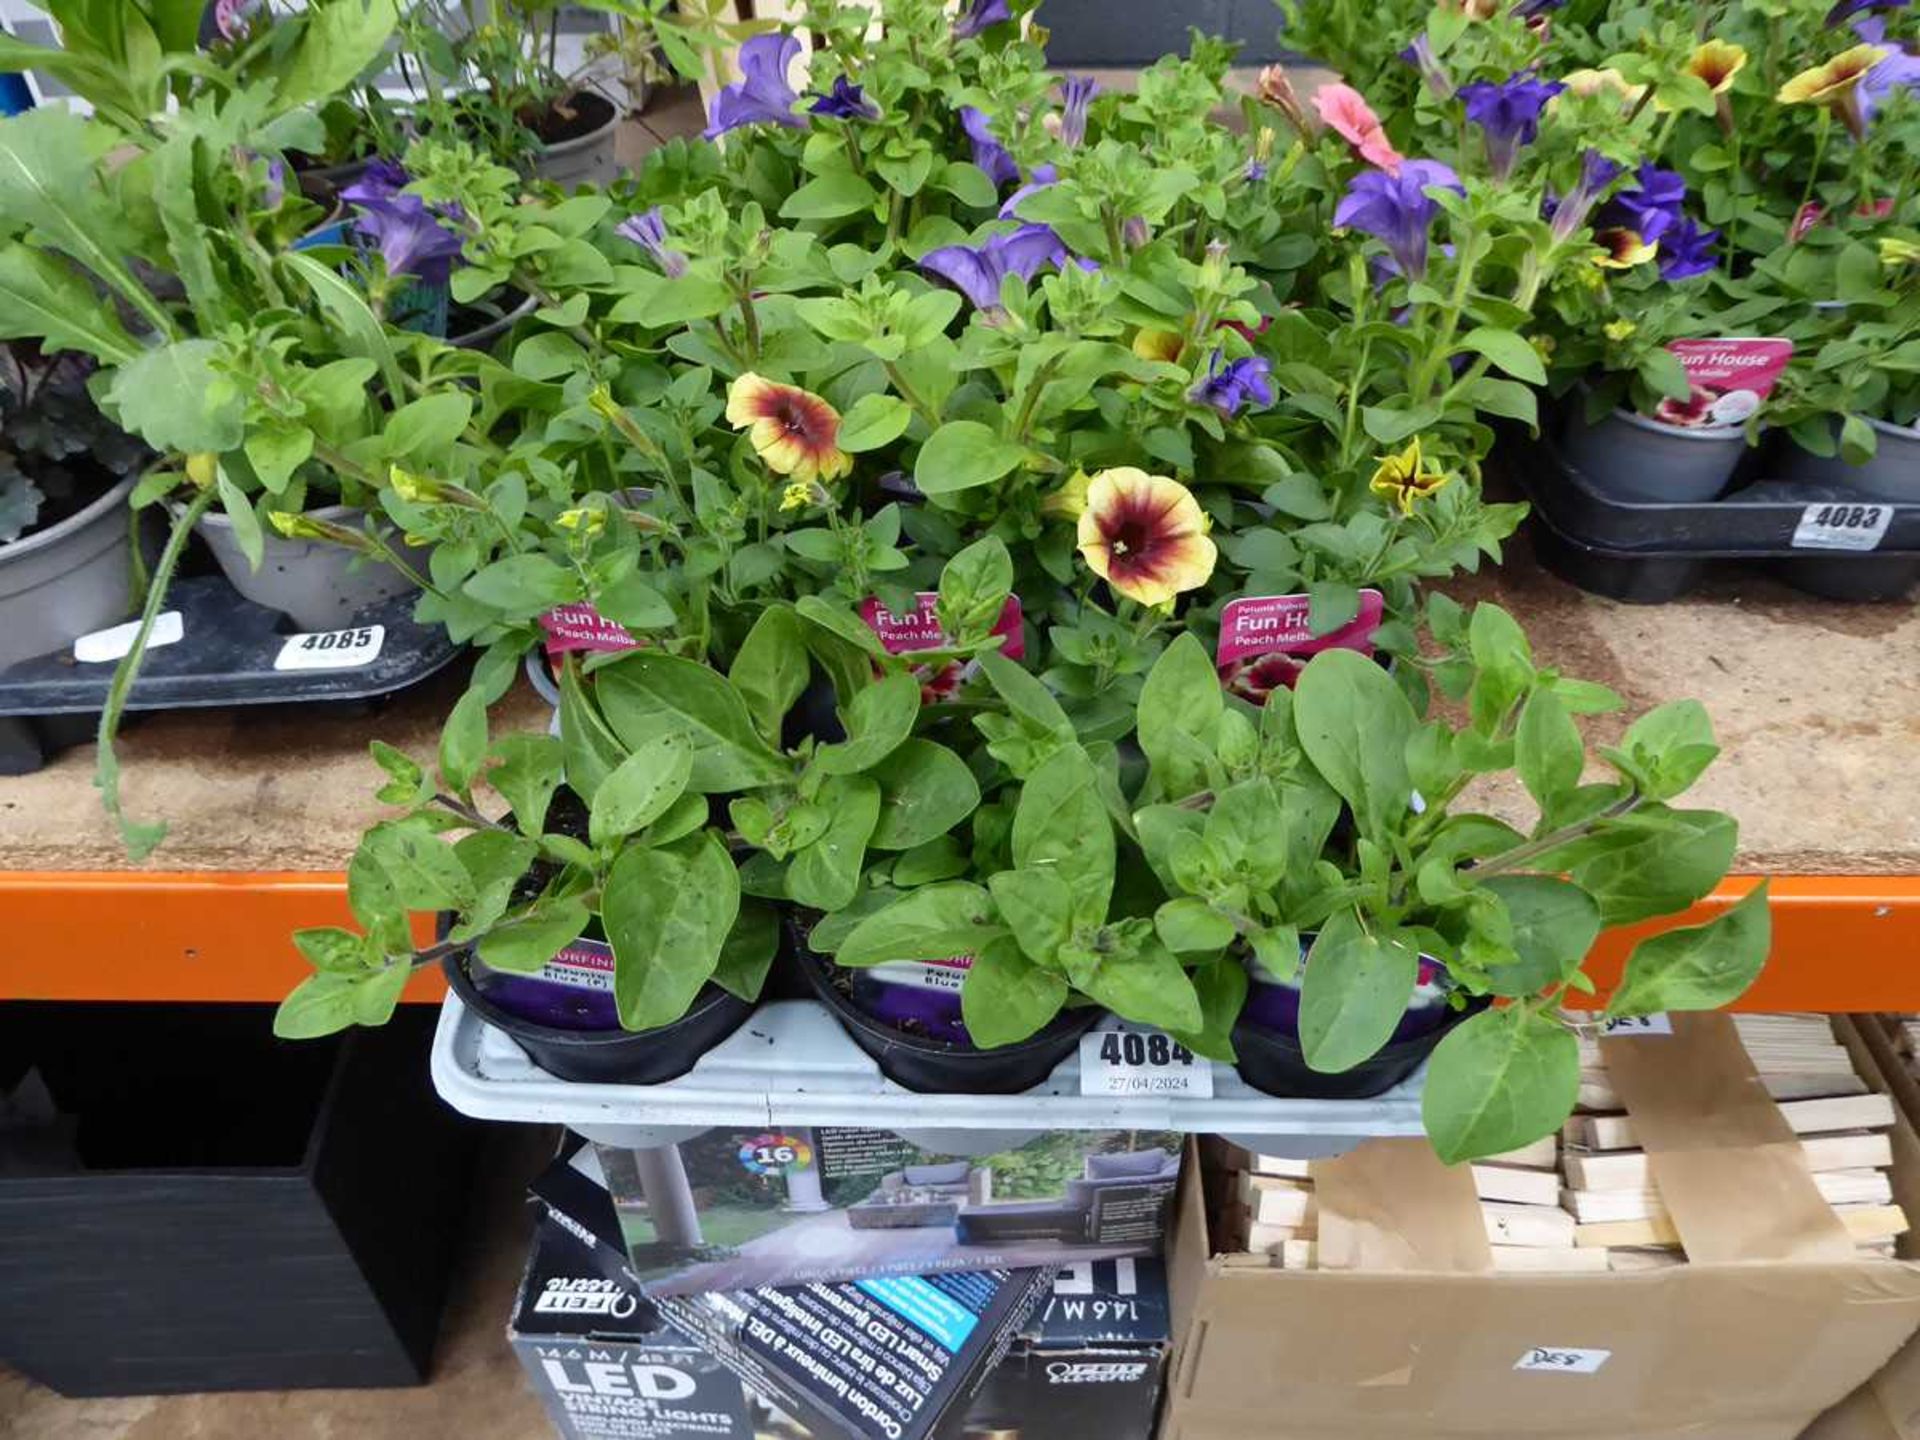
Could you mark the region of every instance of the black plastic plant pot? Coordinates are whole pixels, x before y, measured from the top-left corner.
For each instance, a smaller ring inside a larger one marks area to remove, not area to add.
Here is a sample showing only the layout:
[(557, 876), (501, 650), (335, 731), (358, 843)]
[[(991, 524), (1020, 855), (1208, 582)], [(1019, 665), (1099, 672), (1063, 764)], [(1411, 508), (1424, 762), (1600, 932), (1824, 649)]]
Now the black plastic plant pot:
[(1430, 1031), (1388, 1045), (1349, 1070), (1331, 1074), (1308, 1066), (1297, 1033), (1260, 1025), (1243, 1015), (1232, 1032), (1237, 1072), (1246, 1083), (1265, 1093), (1279, 1098), (1360, 1099), (1378, 1096), (1397, 1086), (1420, 1068), (1447, 1033), (1489, 1003), (1483, 998), (1470, 1003), (1465, 1010), (1452, 1012)]
[(661, 1084), (686, 1074), (700, 1058), (732, 1034), (757, 1007), (711, 983), (701, 990), (684, 1016), (670, 1024), (643, 1031), (568, 1029), (527, 1020), (495, 1004), (479, 992), (467, 970), (469, 952), (459, 951), (442, 959), (443, 972), (464, 1006), (514, 1040), (543, 1069), (560, 1079), (586, 1083)]
[(1064, 1011), (1036, 1035), (1018, 1044), (989, 1049), (912, 1034), (866, 1013), (832, 982), (832, 962), (803, 946), (797, 947), (798, 968), (815, 997), (828, 1008), (855, 1043), (877, 1063), (884, 1077), (905, 1088), (920, 1093), (1013, 1094), (1027, 1091), (1046, 1081), (1056, 1067), (1076, 1049), (1080, 1038), (1090, 1030), (1102, 1012), (1093, 1006)]

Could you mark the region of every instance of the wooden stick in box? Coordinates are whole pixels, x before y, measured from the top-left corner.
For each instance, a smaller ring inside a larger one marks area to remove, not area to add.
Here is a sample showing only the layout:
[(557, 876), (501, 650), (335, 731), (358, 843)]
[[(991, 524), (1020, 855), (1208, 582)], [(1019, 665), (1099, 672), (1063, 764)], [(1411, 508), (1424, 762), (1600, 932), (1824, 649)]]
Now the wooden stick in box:
[[(1890, 1100), (1883, 1094), (1864, 1095), (1783, 1102), (1778, 1108), (1795, 1134), (1806, 1134), (1891, 1127), (1894, 1115)], [(1595, 1150), (1636, 1149), (1638, 1142), (1630, 1115), (1611, 1116), (1576, 1116), (1569, 1123), (1578, 1143)]]
[[(1665, 1218), (1667, 1214), (1656, 1190), (1610, 1190), (1588, 1191), (1569, 1189), (1561, 1193), (1561, 1203), (1581, 1224)], [(1893, 1202), (1891, 1180), (1879, 1170), (1823, 1172), (1814, 1175), (1815, 1182), (1823, 1197), (1831, 1204), (1856, 1204), (1885, 1205)]]
[[(1662, 1216), (1646, 1220), (1577, 1225), (1573, 1242), (1580, 1247), (1678, 1246), (1680, 1235), (1668, 1218)], [(1904, 1211), (1897, 1205), (1879, 1206), (1835, 1206), (1833, 1210), (1857, 1243), (1903, 1235), (1909, 1227)]]
[[(1802, 1154), (1810, 1171), (1819, 1172), (1889, 1167), (1892, 1163), (1892, 1146), (1886, 1133), (1861, 1133), (1810, 1136), (1801, 1141)], [(1569, 1152), (1564, 1162), (1569, 1187), (1585, 1191), (1620, 1190), (1645, 1190), (1652, 1184), (1645, 1152), (1636, 1150), (1606, 1154), (1585, 1154)]]

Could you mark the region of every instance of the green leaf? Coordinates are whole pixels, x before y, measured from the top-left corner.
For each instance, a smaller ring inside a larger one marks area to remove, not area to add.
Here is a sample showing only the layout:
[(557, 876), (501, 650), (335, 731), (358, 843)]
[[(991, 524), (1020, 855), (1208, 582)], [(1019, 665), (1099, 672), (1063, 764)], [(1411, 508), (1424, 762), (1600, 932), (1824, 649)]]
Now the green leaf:
[[(585, 351), (571, 335), (558, 331), (548, 331), (535, 334), (518, 345), (513, 352), (512, 367), (515, 374), (536, 381), (552, 381), (585, 370), (590, 364)], [(589, 298), (582, 292), (575, 297), (584, 301)]]
[(517, 619), (532, 619), (560, 605), (580, 599), (582, 582), (576, 572), (539, 553), (521, 553), (507, 556), (484, 567), (468, 579), (462, 588), (467, 597)]
[(867, 845), (877, 824), (880, 808), (879, 784), (866, 775), (833, 776), (820, 788), (819, 803), (831, 813), (825, 833), (792, 857), (787, 874), (787, 894), (795, 902), (818, 910), (834, 911), (848, 904), (857, 893)]
[(244, 445), (246, 457), (265, 489), (276, 495), (284, 493), (297, 469), (311, 457), (314, 441), (314, 433), (303, 425), (275, 425), (248, 430)]
[(895, 751), (910, 735), (920, 710), (920, 682), (908, 672), (897, 672), (880, 678), (856, 693), (841, 712), (847, 737), (844, 742), (822, 746), (815, 754), (814, 766), (827, 775), (849, 775), (869, 770)]
[(1560, 699), (1550, 690), (1542, 688), (1532, 691), (1522, 710), (1515, 737), (1516, 766), (1523, 784), (1544, 813), (1552, 813), (1579, 785), (1586, 755), (1579, 731)]
[(477, 896), (471, 876), (450, 847), (434, 833), (415, 824), (388, 822), (374, 826), (363, 838), (362, 850), (399, 906), (407, 910), (465, 909)]
[(1299, 1027), (1303, 1055), (1311, 1069), (1324, 1073), (1341, 1073), (1369, 1059), (1387, 1043), (1409, 1005), (1418, 974), (1419, 951), (1393, 931), (1366, 931), (1351, 909), (1340, 910), (1326, 921), (1308, 953), (1300, 1000)]
[(1204, 901), (1194, 897), (1177, 897), (1162, 904), (1154, 914), (1154, 927), (1163, 944), (1175, 954), (1217, 952), (1231, 944), (1238, 935), (1234, 924)]
[(583, 801), (591, 804), (601, 783), (626, 757), (627, 749), (613, 731), (582, 684), (578, 667), (569, 660), (560, 667), (559, 686), (561, 697), (559, 712), (565, 779), (569, 788)]
[(357, 289), (313, 256), (291, 251), (279, 258), (307, 287), (332, 322), (334, 339), (346, 355), (373, 361), (380, 369), (389, 397), (407, 394), (405, 380), (384, 327)]
[(1621, 751), (1631, 762), (1630, 772), (1647, 798), (1658, 801), (1668, 800), (1687, 790), (1720, 753), (1707, 711), (1697, 700), (1672, 701), (1657, 707), (1636, 720), (1623, 737)]
[(1572, 1111), (1578, 1094), (1580, 1072), (1579, 1045), (1573, 1034), (1550, 1018), (1520, 1005), (1483, 1011), (1461, 1023), (1443, 1038), (1430, 1060), (1422, 1100), (1423, 1123), (1439, 1158), (1448, 1165), (1504, 1153), (1556, 1132)]
[(1123, 1019), (1181, 1033), (1200, 1030), (1204, 1015), (1192, 980), (1176, 958), (1155, 939), (1148, 938), (1136, 953), (1114, 953), (1104, 956), (1080, 986), (1088, 996)]
[(1547, 380), (1545, 368), (1537, 351), (1520, 335), (1513, 331), (1477, 325), (1456, 343), (1456, 352), (1482, 354), (1499, 369), (1519, 380), (1536, 385), (1544, 385)]
[(742, 902), (738, 917), (723, 945), (712, 981), (738, 998), (750, 1002), (757, 1001), (779, 947), (781, 922), (778, 911), (765, 901), (748, 900)]
[(646, 650), (634, 650), (596, 671), (596, 694), (609, 726), (629, 748), (665, 728), (681, 730), (693, 744), (693, 769), (689, 788), (700, 793), (728, 792), (776, 782), (787, 777), (787, 766), (758, 733), (741, 693), (714, 671), (696, 662)]
[(968, 206), (977, 209), (990, 209), (999, 203), (998, 192), (991, 179), (978, 167), (967, 161), (950, 161), (942, 167), (934, 183)]
[(922, 446), (915, 461), (914, 480), (919, 489), (927, 495), (944, 495), (991, 483), (1017, 468), (1024, 461), (1024, 449), (1007, 441), (986, 425), (973, 420), (954, 420), (941, 425)]
[(774, 604), (763, 610), (741, 645), (727, 675), (733, 688), (739, 693), (758, 731), (773, 745), (779, 745), (784, 719), (806, 689), (810, 671), (802, 624), (789, 606)]
[(1403, 693), (1383, 669), (1366, 656), (1346, 649), (1331, 649), (1318, 654), (1303, 668), (1293, 694), (1293, 716), (1300, 744), (1320, 775), (1352, 806), (1362, 832), (1372, 835), (1401, 820), (1410, 802), (1411, 788), (1405, 753), (1418, 723)]
[(979, 784), (960, 755), (933, 741), (910, 737), (867, 773), (880, 785), (881, 805), (879, 818), (869, 843), (880, 850), (909, 850), (933, 841), (958, 828), (979, 805)]
[(293, 932), (292, 939), (297, 950), (318, 972), (350, 975), (364, 972), (370, 965), (379, 963), (379, 955), (366, 936), (338, 927), (316, 927)]
[(1196, 1030), (1171, 1032), (1174, 1038), (1200, 1056), (1230, 1064), (1238, 1059), (1230, 1036), (1243, 1007), (1249, 983), (1247, 971), (1237, 959), (1229, 956), (1195, 969), (1189, 974), (1202, 1010), (1202, 1023)]
[(970, 882), (952, 881), (928, 886), (903, 896), (859, 922), (843, 939), (834, 955), (842, 966), (863, 967), (898, 960), (933, 960), (978, 954), (985, 945), (1007, 932), (994, 921), (995, 910), (987, 890)]
[(1714, 811), (1672, 811), (1668, 817), (1676, 823), (1656, 828), (1637, 841), (1604, 851), (1571, 867), (1571, 879), (1599, 902), (1603, 925), (1611, 927), (1680, 911), (1706, 895), (1727, 872), (1737, 846), (1737, 826), (1732, 817)]
[(602, 897), (602, 921), (615, 955), (615, 997), (623, 1028), (636, 1031), (653, 1029), (680, 1019), (715, 971), (724, 945), (741, 908), (739, 875), (723, 844), (710, 832), (671, 850), (628, 847), (611, 866)]
[(848, 453), (862, 453), (879, 449), (891, 443), (904, 433), (912, 417), (911, 407), (897, 396), (883, 392), (867, 394), (855, 401), (842, 417), (837, 440), (839, 448)]
[(543, 734), (517, 733), (501, 737), (492, 747), (492, 754), (499, 762), (487, 774), (487, 783), (508, 801), (517, 828), (527, 837), (537, 837), (542, 830), (552, 795), (561, 781), (563, 743), (555, 737)]
[(685, 792), (692, 772), (693, 749), (684, 735), (670, 731), (644, 739), (600, 784), (591, 802), (588, 837), (593, 845), (603, 847), (641, 830), (667, 811)]
[(692, 321), (717, 315), (731, 307), (736, 298), (731, 288), (719, 278), (692, 271), (679, 277), (663, 280), (653, 276), (653, 283), (640, 293), (629, 294), (615, 305), (609, 316), (614, 323), (636, 323), (652, 329), (680, 328)]
[(17, 241), (0, 248), (0, 339), (39, 338), (48, 350), (79, 350), (110, 364), (131, 362), (142, 350), (124, 328), (109, 301), (76, 272), (48, 254)]
[(264, 541), (259, 518), (244, 494), (222, 466), (217, 471), (216, 483), (223, 510), (230, 522), (234, 539), (253, 571), (259, 572), (264, 556)]
[(1583, 890), (1567, 881), (1543, 875), (1503, 875), (1489, 877), (1480, 887), (1499, 898), (1506, 910), (1512, 925), (1511, 945), (1517, 958), (1513, 964), (1491, 966), (1488, 986), (1493, 994), (1514, 998), (1528, 998), (1566, 981), (1581, 968), (1601, 928), (1598, 904)]
[(399, 408), (387, 421), (383, 433), (389, 455), (395, 460), (422, 453), (437, 456), (464, 433), (472, 412), (472, 397), (461, 389), (425, 395)]
[(1194, 746), (1181, 744), (1181, 737), (1207, 743), (1225, 706), (1215, 667), (1198, 638), (1185, 632), (1168, 645), (1146, 677), (1138, 705), (1138, 744), (1170, 797), (1179, 798), (1205, 786), (1205, 766), (1196, 759)]
[(1043, 1029), (1057, 1016), (1068, 998), (1068, 983), (1058, 972), (1034, 964), (1011, 939), (1002, 937), (981, 947), (966, 975), (961, 992), (963, 1022), (974, 1045), (987, 1049), (1022, 1042)]
[(469, 792), (487, 752), (488, 740), (487, 704), (484, 692), (469, 687), (454, 705), (443, 727), (439, 745), (438, 760), (442, 783), (456, 795), (465, 795)]
[(1534, 388), (1516, 381), (1483, 376), (1464, 392), (1464, 398), (1480, 412), (1521, 422), (1532, 428), (1538, 428), (1538, 396)]
[(836, 170), (810, 180), (789, 195), (778, 210), (781, 218), (798, 220), (833, 219), (873, 209), (878, 200), (878, 192), (864, 178), (844, 170)]
[(669, 601), (642, 575), (635, 573), (624, 577), (613, 584), (598, 591), (593, 598), (596, 607), (604, 617), (631, 631), (640, 631), (665, 628), (676, 623), (677, 617)]
[(272, 1032), (277, 1038), (291, 1040), (311, 1039), (335, 1033), (355, 1023), (355, 983), (352, 977), (334, 974), (315, 974), (302, 981), (278, 1006), (272, 1024)]
[(1071, 740), (1075, 732), (1072, 721), (1046, 686), (1018, 663), (996, 652), (989, 652), (978, 657), (981, 669), (1012, 715), (1037, 728)]
[(1669, 930), (1641, 941), (1630, 954), (1621, 983), (1609, 1001), (1607, 1016), (1639, 1015), (1671, 1010), (1706, 1010), (1719, 1008), (1739, 998), (1751, 985), (1768, 959), (1771, 943), (1771, 920), (1767, 882), (1763, 881), (1727, 911), (1704, 925)]
[(244, 435), (244, 404), (234, 380), (219, 373), (213, 362), (222, 350), (216, 341), (195, 339), (159, 346), (145, 352), (113, 373), (105, 396), (122, 426), (161, 451), (186, 453), (223, 452), (239, 447)]
[(1074, 930), (1074, 898), (1067, 881), (1052, 869), (1020, 868), (991, 875), (988, 886), (1000, 914), (1022, 951), (1036, 961), (1052, 965)]
[(1116, 857), (1112, 824), (1100, 794), (1098, 771), (1083, 749), (1074, 745), (1063, 747), (1035, 770), (1022, 789), (1011, 831), (1011, 854), (1015, 867), (1051, 867), (1073, 890), (1077, 914), (1084, 922), (1097, 923), (1105, 916), (1113, 886)]
[(379, 59), (399, 19), (394, 0), (334, 0), (328, 4), (312, 7), (284, 75), (280, 76), (273, 103), (288, 110), (337, 95)]
[(369, 746), (372, 758), (390, 778), (390, 783), (375, 793), (381, 803), (410, 806), (419, 803), (432, 793), (423, 768), (403, 752), (384, 742), (374, 739)]
[(987, 535), (961, 549), (943, 566), (939, 582), (936, 613), (943, 630), (958, 644), (976, 643), (986, 638), (1000, 619), (1014, 584), (1014, 568), (1009, 550), (997, 536)]
[(494, 927), (476, 943), (476, 952), (481, 960), (494, 969), (523, 974), (535, 973), (583, 934), (591, 917), (585, 903), (576, 898), (547, 899)]

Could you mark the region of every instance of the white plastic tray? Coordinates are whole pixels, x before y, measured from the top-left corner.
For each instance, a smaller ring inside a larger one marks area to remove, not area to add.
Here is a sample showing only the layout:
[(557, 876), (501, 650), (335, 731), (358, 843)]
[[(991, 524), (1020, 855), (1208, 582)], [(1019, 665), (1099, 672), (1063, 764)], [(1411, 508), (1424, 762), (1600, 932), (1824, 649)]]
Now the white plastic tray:
[(1081, 1096), (1077, 1055), (1067, 1058), (1041, 1088), (1013, 1096), (939, 1095), (912, 1093), (888, 1081), (823, 1008), (808, 1000), (770, 1002), (680, 1079), (653, 1087), (561, 1081), (542, 1070), (505, 1034), (483, 1023), (451, 995), (445, 1001), (432, 1052), (432, 1077), (443, 1099), (466, 1115), (491, 1120), (564, 1124), (593, 1140), (636, 1147), (675, 1143), (717, 1126), (849, 1126), (889, 1130), (948, 1154), (992, 1153), (1010, 1136), (1038, 1130), (1137, 1129), (1222, 1134), (1270, 1152), (1306, 1157), (1336, 1154), (1371, 1136), (1420, 1134), (1420, 1073), (1379, 1098), (1347, 1101), (1275, 1098), (1251, 1089), (1226, 1065), (1213, 1066), (1213, 1098)]

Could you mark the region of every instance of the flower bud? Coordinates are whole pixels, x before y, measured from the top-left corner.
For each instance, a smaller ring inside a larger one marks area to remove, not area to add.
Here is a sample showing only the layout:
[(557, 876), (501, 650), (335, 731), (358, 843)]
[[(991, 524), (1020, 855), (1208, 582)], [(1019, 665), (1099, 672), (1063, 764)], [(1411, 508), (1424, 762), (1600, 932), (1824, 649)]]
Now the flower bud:
[(209, 489), (216, 483), (218, 471), (218, 456), (211, 452), (197, 452), (187, 456), (185, 464), (186, 473), (191, 482), (203, 490)]

